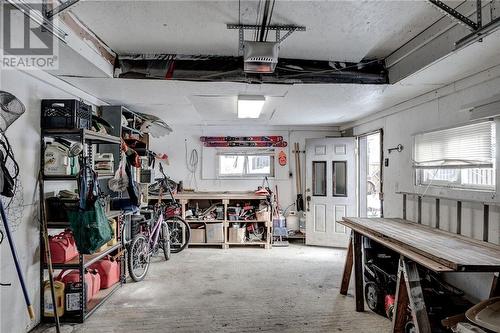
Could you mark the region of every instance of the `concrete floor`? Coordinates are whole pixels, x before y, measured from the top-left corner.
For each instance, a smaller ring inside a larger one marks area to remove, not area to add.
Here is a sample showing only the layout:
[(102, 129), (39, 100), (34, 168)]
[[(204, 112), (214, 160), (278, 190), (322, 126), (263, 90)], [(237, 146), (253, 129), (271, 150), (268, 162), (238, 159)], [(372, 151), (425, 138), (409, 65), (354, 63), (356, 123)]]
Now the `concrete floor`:
[[(289, 247), (266, 250), (259, 248), (232, 248), (225, 250), (214, 248), (191, 248), (173, 256), (170, 262), (164, 262), (161, 257), (155, 257), (145, 281), (138, 283), (128, 283), (116, 293), (82, 325), (65, 325), (62, 332), (97, 332), (101, 333), (144, 332), (350, 332), (374, 333), (390, 331), (390, 321), (369, 311), (362, 313), (354, 313), (354, 301), (351, 289), (347, 298), (338, 294), (345, 254), (344, 250), (313, 247), (293, 244)], [(55, 332), (53, 328), (40, 328), (38, 332)]]

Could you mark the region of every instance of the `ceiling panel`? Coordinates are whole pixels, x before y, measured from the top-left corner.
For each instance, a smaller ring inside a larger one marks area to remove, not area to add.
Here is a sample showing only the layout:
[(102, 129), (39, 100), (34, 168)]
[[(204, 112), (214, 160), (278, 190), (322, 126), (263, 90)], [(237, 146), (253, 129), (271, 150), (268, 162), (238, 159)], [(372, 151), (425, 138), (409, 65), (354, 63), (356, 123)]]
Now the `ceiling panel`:
[[(305, 59), (349, 61), (357, 62), (364, 58), (384, 57), (423, 30), (439, 18), (441, 14), (423, 1), (289, 1), (277, 0), (275, 6), (272, 19), (272, 24), (293, 24), (306, 26), (307, 32), (295, 32), (283, 43), (280, 52), (280, 57)], [(135, 53), (167, 53), (186, 54), (237, 55), (238, 47), (238, 31), (226, 29), (226, 23), (238, 23), (238, 1), (81, 1), (72, 7), (72, 11), (112, 48), (118, 54)], [(247, 24), (255, 24), (257, 20), (257, 9), (260, 1), (241, 1), (241, 22)], [(250, 32), (245, 35), (245, 39), (251, 39), (255, 36)], [(274, 37), (271, 32), (267, 38), (271, 41)]]

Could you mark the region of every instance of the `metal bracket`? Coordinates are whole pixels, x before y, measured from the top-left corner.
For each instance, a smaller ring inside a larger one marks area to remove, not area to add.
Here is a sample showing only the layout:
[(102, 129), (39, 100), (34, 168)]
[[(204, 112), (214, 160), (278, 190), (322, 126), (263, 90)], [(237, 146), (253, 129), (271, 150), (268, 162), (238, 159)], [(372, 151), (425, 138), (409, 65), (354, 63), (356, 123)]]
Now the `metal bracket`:
[[(266, 29), (271, 30), (276, 32), (276, 42), (280, 43), (290, 36), (293, 32), (298, 31), (306, 31), (306, 27), (302, 26), (284, 25), (271, 25), (266, 27)], [(243, 55), (244, 31), (247, 30), (257, 30), (261, 29), (261, 25), (253, 25), (231, 24), (227, 24), (227, 29), (232, 30), (239, 30), (239, 55)], [(287, 31), (282, 37), (281, 35), (281, 31)], [(72, 0), (70, 1), (76, 1)]]
[[(450, 16), (456, 20), (461, 24), (465, 25), (467, 27), (472, 30), (477, 30), (479, 27), (478, 23), (475, 22), (470, 19), (453, 8), (447, 5), (443, 2), (439, 0), (427, 0), (442, 11), (445, 13), (443, 14)], [(479, 12), (481, 11), (481, 7), (478, 7), (477, 11)], [(477, 1), (479, 6), (481, 5), (481, 1)]]
[(47, 19), (52, 20), (54, 16), (66, 10), (70, 7), (79, 2), (81, 0), (67, 0), (58, 6), (46, 11), (45, 14)]

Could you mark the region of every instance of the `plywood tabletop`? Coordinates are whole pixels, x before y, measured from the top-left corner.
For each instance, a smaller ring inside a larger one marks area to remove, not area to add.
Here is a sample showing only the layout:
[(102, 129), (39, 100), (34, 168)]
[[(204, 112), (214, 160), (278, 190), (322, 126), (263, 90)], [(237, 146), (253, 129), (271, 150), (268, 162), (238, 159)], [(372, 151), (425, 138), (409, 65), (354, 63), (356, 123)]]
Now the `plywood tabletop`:
[(458, 235), (431, 227), (400, 219), (380, 218), (367, 218), (345, 217), (340, 223), (369, 237), (372, 235), (377, 238), (384, 239), (388, 241), (441, 264), (455, 271), (474, 271), (495, 272), (500, 271), (500, 246)]

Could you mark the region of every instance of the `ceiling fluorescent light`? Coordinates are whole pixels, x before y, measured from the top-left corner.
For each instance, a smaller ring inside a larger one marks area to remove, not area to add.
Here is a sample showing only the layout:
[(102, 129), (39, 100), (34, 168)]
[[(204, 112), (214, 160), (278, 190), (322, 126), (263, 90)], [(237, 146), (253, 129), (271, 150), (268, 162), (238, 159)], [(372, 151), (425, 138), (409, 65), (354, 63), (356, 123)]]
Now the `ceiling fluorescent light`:
[(259, 118), (262, 111), (263, 106), (265, 102), (265, 97), (258, 95), (243, 95), (238, 97), (238, 104), (237, 106), (238, 118)]

